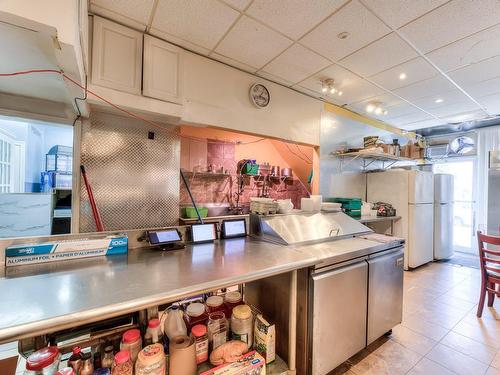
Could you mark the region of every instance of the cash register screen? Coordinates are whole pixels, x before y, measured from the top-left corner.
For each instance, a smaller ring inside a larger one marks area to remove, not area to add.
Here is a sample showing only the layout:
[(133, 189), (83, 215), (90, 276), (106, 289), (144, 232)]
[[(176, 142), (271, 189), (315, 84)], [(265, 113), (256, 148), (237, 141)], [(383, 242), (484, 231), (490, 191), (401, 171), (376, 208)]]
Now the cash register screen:
[(242, 237), (246, 236), (246, 224), (245, 219), (240, 219), (236, 220), (227, 220), (223, 221), (222, 230), (222, 234), (224, 238)]
[(215, 225), (216, 224), (213, 223), (209, 224), (196, 224), (192, 225), (191, 230), (192, 228), (192, 241), (196, 243), (197, 242), (207, 242), (212, 241), (216, 239), (216, 234)]
[(167, 230), (158, 231), (152, 232), (148, 232), (149, 242), (153, 245), (169, 243), (175, 242), (181, 240), (179, 232), (175, 229), (169, 229)]

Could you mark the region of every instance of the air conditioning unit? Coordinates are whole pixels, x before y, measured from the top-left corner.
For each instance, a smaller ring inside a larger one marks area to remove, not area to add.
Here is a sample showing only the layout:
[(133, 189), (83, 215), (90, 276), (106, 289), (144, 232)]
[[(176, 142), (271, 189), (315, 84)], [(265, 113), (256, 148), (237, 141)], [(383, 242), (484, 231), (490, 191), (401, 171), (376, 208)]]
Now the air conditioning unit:
[(445, 143), (443, 144), (439, 144), (429, 145), (426, 149), (426, 158), (431, 160), (440, 159), (446, 158), (450, 156), (456, 156), (450, 151), (449, 147), (449, 143)]

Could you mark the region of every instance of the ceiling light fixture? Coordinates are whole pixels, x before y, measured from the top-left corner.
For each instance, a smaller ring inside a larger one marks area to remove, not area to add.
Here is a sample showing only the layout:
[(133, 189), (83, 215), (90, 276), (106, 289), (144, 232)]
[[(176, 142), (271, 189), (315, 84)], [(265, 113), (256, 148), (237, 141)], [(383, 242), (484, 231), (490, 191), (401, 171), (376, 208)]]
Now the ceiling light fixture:
[(342, 32), (338, 34), (337, 33), (337, 37), (340, 39), (345, 39), (349, 37), (350, 35), (350, 33), (348, 32)]
[(407, 77), (406, 73), (402, 73), (399, 75), (399, 79), (401, 80), (405, 80)]
[(322, 89), (321, 88), (322, 93), (333, 94), (338, 93), (336, 94), (340, 96), (344, 93), (343, 92), (337, 89), (334, 84), (334, 80), (332, 79), (326, 79), (321, 81)]
[(436, 102), (438, 104), (443, 102), (444, 100), (441, 98), (439, 98), (435, 100), (435, 104)]
[(384, 108), (382, 107), (382, 103), (380, 102), (371, 102), (367, 104), (366, 108), (365, 108), (367, 113), (374, 113), (374, 114), (379, 116), (382, 115), (387, 115), (388, 113), (388, 111)]

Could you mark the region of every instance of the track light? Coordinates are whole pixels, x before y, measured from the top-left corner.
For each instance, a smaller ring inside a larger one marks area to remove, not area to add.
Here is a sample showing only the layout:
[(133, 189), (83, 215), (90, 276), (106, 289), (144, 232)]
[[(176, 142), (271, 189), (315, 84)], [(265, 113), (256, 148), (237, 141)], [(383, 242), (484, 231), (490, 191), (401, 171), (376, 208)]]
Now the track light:
[(365, 109), (367, 113), (374, 113), (374, 114), (379, 116), (382, 115), (387, 115), (388, 111), (384, 108), (382, 107), (382, 103), (378, 102), (371, 102), (367, 104)]
[(343, 94), (343, 92), (337, 89), (334, 84), (334, 80), (332, 79), (326, 79), (321, 81), (322, 89), (322, 93), (327, 93), (332, 95), (337, 94), (338, 96), (342, 96)]

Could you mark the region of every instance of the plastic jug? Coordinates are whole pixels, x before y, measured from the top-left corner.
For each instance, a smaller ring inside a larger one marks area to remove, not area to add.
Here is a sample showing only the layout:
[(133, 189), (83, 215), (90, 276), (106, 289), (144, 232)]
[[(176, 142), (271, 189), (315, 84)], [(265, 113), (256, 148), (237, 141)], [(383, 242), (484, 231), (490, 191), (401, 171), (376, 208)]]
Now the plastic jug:
[(177, 336), (187, 336), (187, 330), (186, 325), (183, 318), (183, 313), (177, 305), (173, 305), (168, 313), (164, 326), (164, 331), (167, 336), (170, 340)]

